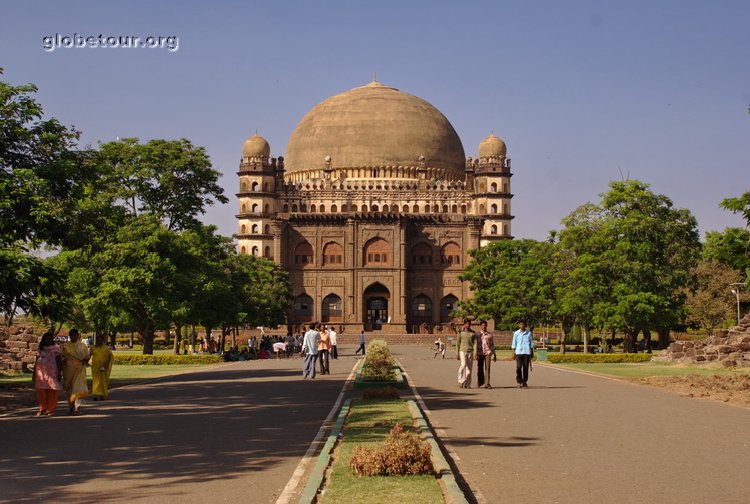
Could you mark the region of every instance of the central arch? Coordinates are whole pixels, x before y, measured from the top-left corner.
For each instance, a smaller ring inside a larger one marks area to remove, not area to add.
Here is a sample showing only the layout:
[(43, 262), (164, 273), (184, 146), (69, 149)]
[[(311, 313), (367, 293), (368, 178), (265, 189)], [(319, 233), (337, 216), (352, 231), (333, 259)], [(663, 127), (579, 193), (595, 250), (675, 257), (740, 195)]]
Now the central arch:
[(388, 311), (389, 307), (390, 291), (383, 284), (376, 282), (366, 288), (363, 295), (364, 307), (364, 318), (363, 322), (367, 331), (378, 330), (382, 329), (382, 325), (388, 322), (389, 318)]

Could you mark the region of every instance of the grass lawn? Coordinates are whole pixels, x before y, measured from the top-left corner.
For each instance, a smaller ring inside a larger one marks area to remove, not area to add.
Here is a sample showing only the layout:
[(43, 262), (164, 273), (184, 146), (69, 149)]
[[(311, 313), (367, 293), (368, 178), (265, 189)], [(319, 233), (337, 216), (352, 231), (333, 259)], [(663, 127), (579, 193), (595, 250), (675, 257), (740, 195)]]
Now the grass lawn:
[(552, 365), (557, 367), (573, 369), (609, 376), (624, 378), (642, 378), (656, 376), (714, 375), (750, 374), (750, 369), (731, 369), (709, 364), (703, 366), (683, 364), (677, 364), (654, 362), (647, 363), (609, 363), (579, 364), (569, 363)]
[(359, 504), (393, 502), (407, 502), (411, 504), (445, 502), (438, 482), (433, 475), (392, 477), (358, 477), (353, 475), (349, 467), (349, 460), (356, 445), (372, 447), (384, 441), (392, 427), (397, 423), (401, 423), (406, 430), (412, 429), (413, 421), (406, 402), (402, 400), (361, 400), (352, 401), (352, 406), (343, 430), (343, 439), (334, 452), (332, 465), (327, 476), (327, 481), (323, 494), (318, 498), (318, 502), (325, 503), (355, 502)]

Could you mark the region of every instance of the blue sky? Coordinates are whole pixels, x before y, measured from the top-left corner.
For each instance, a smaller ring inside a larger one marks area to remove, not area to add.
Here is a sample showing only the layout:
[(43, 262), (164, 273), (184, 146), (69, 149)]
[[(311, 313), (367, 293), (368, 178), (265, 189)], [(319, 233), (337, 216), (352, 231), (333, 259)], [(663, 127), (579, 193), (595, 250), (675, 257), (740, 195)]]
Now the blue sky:
[[(257, 130), (269, 141), (273, 155), (283, 155), (290, 134), (305, 113), (325, 98), (371, 81), (373, 72), (384, 83), (428, 100), (449, 118), (461, 138), (467, 155), (475, 155), (478, 143), (491, 131), (505, 140), (513, 163), (513, 234), (520, 238), (545, 239), (549, 230), (560, 228), (559, 220), (584, 202), (597, 200), (609, 181), (626, 177), (643, 180), (697, 217), (701, 232), (745, 225), (740, 218), (718, 208), (720, 200), (750, 191), (750, 1), (452, 1), (146, 2), (38, 2), (5, 0), (0, 18), (0, 67), (6, 68), (2, 79), (15, 84), (33, 82), (39, 86), (38, 98), (48, 114), (83, 131), (83, 145), (132, 135), (143, 139), (184, 137), (207, 149), (231, 203), (212, 207), (203, 219), (227, 235), (236, 232), (238, 180), (236, 176), (243, 141)], [(95, 35), (178, 36), (180, 49), (42, 49), (44, 35)]]

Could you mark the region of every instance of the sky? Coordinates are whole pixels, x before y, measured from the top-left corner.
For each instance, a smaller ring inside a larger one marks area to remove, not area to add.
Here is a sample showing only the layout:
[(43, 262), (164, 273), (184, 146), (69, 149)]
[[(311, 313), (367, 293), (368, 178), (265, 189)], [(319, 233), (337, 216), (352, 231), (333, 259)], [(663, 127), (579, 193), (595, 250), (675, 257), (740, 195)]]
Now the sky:
[[(745, 224), (741, 218), (718, 207), (722, 199), (750, 191), (750, 2), (742, 0), (518, 1), (219, 1), (51, 2), (4, 0), (0, 14), (0, 66), (6, 70), (0, 79), (13, 84), (35, 83), (46, 115), (82, 131), (81, 146), (92, 146), (121, 137), (187, 139), (207, 150), (230, 202), (211, 207), (203, 218), (227, 236), (237, 231), (239, 161), (244, 140), (257, 132), (269, 141), (273, 156), (284, 155), (288, 139), (301, 118), (321, 100), (371, 81), (375, 71), (380, 82), (425, 99), (445, 114), (461, 138), (467, 156), (475, 156), (479, 142), (492, 131), (506, 141), (513, 168), (512, 191), (513, 234), (518, 238), (546, 239), (549, 231), (561, 228), (560, 220), (583, 203), (597, 201), (612, 180), (639, 179), (695, 215), (702, 233)], [(176, 37), (177, 44), (161, 48), (45, 48), (44, 38), (57, 36), (95, 36)]]

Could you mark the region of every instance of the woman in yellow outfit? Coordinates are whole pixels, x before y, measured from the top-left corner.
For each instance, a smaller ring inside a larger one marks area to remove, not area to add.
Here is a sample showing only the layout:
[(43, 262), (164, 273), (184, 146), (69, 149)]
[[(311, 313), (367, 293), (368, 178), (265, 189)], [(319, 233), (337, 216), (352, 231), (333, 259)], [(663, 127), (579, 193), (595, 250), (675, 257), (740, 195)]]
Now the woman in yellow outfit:
[(79, 332), (75, 329), (71, 329), (69, 333), (70, 341), (62, 344), (62, 351), (64, 360), (63, 369), (63, 383), (67, 396), (69, 408), (68, 414), (79, 414), (80, 404), (80, 400), (88, 395), (86, 368), (90, 355), (88, 348), (80, 339)]
[(97, 335), (95, 345), (91, 351), (92, 385), (92, 394), (94, 400), (103, 400), (108, 397), (109, 381), (113, 363), (113, 354), (110, 348), (104, 344), (105, 339), (103, 335)]

